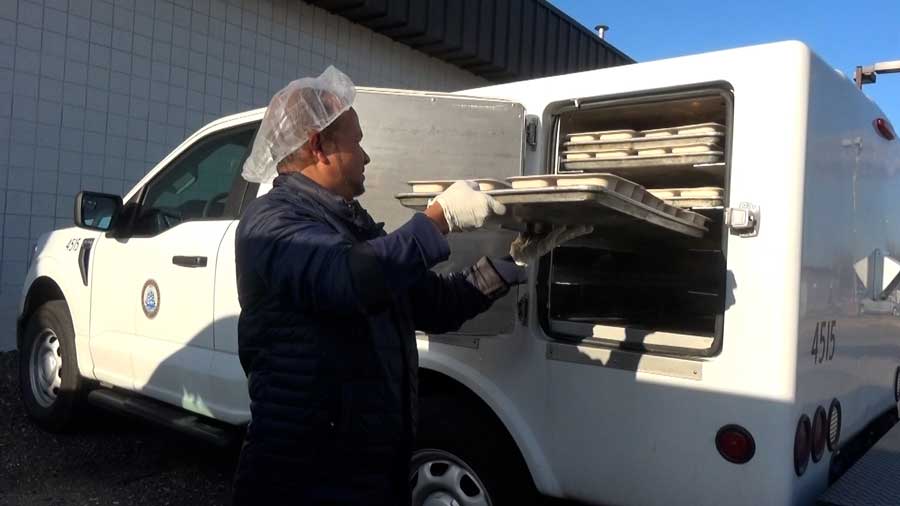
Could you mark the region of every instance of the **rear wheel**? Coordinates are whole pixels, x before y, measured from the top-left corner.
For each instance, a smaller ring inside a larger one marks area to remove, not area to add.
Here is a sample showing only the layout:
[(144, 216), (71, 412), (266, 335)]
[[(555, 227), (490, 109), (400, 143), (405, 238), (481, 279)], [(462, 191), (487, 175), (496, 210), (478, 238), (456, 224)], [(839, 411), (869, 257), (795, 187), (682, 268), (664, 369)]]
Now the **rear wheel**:
[(77, 412), (83, 403), (82, 380), (79, 374), (75, 349), (73, 325), (65, 301), (53, 300), (40, 305), (28, 320), (19, 354), (19, 382), (20, 394), (27, 414), (36, 423), (49, 431), (63, 431), (72, 427)]
[(504, 506), (508, 504), (532, 504), (537, 496), (531, 477), (515, 443), (487, 408), (449, 397), (438, 396), (422, 398), (421, 415), (417, 448), (413, 455), (410, 471), (410, 484), (414, 506)]

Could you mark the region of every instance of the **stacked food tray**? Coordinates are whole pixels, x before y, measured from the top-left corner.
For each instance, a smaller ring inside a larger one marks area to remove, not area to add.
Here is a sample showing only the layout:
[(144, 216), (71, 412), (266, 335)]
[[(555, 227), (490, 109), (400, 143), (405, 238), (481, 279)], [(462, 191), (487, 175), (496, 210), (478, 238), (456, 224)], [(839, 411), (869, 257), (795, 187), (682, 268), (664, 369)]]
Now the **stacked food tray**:
[[(445, 190), (457, 180), (416, 180), (408, 182), (414, 193), (441, 192)], [(476, 178), (467, 180), (475, 182), (478, 186), (480, 191), (489, 191), (501, 189), (508, 189), (511, 187), (509, 183), (496, 179), (488, 178)]]
[(561, 154), (561, 168), (566, 171), (616, 170), (619, 174), (623, 170), (651, 167), (664, 167), (721, 163), (725, 159), (723, 150), (725, 126), (717, 123), (703, 123), (640, 131), (634, 130), (614, 130), (570, 133), (566, 137)]
[[(616, 228), (632, 224), (643, 230), (651, 230), (661, 228), (694, 237), (701, 237), (707, 229), (708, 218), (698, 213), (667, 204), (641, 186), (625, 179), (611, 174), (559, 174), (555, 175), (511, 177), (507, 179), (511, 188), (486, 191), (507, 207), (506, 216), (502, 217), (503, 224), (511, 228), (524, 223), (569, 224), (588, 224)], [(433, 191), (422, 191), (398, 194), (396, 198), (406, 207), (419, 210), (424, 209), (430, 200), (450, 185), (453, 181), (418, 181), (409, 183), (416, 189), (425, 189), (427, 184), (436, 186), (426, 188)]]
[(667, 203), (667, 204), (681, 208), (709, 208), (724, 207), (724, 189), (719, 187), (695, 187), (693, 188), (668, 188), (647, 190), (652, 194)]
[(513, 188), (518, 190), (555, 187), (562, 188), (577, 186), (586, 186), (602, 188), (641, 203), (646, 206), (697, 226), (705, 227), (709, 219), (703, 215), (689, 211), (680, 206), (670, 205), (652, 192), (633, 182), (611, 174), (597, 173), (595, 174), (565, 174), (511, 177), (507, 178)]

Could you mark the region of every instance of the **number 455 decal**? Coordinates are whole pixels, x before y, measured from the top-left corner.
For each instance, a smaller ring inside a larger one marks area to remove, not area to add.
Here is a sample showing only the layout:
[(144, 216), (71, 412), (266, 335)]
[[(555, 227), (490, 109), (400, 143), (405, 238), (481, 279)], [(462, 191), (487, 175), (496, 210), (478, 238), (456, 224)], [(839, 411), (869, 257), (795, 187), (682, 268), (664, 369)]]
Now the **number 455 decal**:
[(811, 354), (814, 360), (814, 364), (820, 364), (826, 361), (830, 361), (834, 358), (836, 345), (836, 320), (819, 322), (817, 321), (812, 343)]

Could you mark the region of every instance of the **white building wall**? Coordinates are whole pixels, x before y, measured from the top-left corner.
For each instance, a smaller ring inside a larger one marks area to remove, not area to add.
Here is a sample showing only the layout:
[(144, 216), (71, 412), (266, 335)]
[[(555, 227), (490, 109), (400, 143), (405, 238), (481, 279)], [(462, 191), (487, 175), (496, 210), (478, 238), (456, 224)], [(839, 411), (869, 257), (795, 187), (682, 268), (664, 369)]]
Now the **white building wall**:
[(361, 85), (448, 91), (487, 84), (483, 79), (298, 0), (0, 0), (0, 249), (0, 351), (15, 347), (15, 309), (33, 245), (40, 233), (72, 224), (74, 196), (81, 189), (122, 194), (180, 141), (203, 124), (224, 115), (265, 105), (272, 94), (294, 78), (319, 74), (328, 64), (334, 64)]

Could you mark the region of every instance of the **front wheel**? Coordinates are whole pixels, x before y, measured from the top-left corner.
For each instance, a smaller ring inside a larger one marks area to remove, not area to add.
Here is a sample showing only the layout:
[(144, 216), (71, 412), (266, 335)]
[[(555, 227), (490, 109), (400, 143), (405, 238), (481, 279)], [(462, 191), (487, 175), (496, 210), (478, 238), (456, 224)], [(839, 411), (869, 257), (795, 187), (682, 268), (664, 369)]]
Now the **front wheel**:
[(436, 449), (420, 449), (414, 453), (411, 465), (412, 505), (420, 506), (492, 506), (494, 503), (486, 486), (477, 474), (464, 459), (448, 451)]
[(71, 427), (76, 417), (76, 413), (83, 403), (82, 380), (79, 374), (75, 349), (74, 330), (67, 306), (63, 300), (47, 301), (37, 308), (28, 320), (19, 356), (19, 389), (26, 413), (37, 424), (47, 430), (55, 432), (63, 431)]
[(518, 504), (533, 504), (537, 494), (527, 468), (515, 443), (493, 414), (485, 407), (451, 397), (437, 396), (422, 398), (419, 432), (416, 450), (413, 455), (410, 468), (410, 482), (413, 506), (502, 506)]

